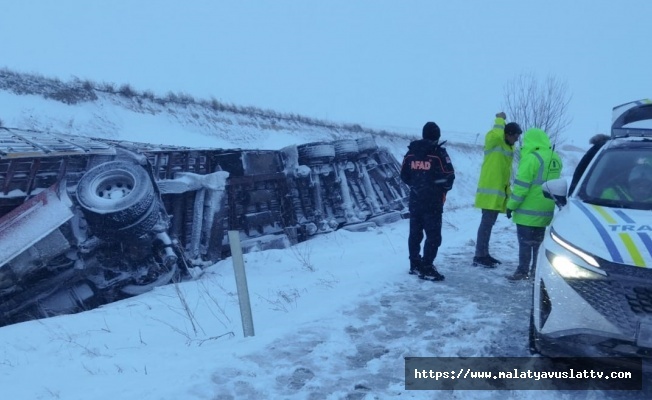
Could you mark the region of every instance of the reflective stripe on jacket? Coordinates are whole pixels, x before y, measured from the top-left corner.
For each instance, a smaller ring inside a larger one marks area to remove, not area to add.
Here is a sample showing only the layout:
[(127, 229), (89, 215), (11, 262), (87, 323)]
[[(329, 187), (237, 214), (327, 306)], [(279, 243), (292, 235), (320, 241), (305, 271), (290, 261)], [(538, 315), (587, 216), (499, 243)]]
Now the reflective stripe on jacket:
[(513, 220), (516, 224), (534, 227), (544, 227), (550, 224), (554, 213), (555, 204), (553, 200), (544, 197), (541, 185), (546, 181), (559, 178), (561, 174), (562, 164), (560, 157), (552, 148), (548, 136), (542, 129), (532, 128), (525, 132), (521, 152), (521, 157), (516, 178), (513, 184), (511, 195), (506, 207), (513, 210)]
[(485, 135), (484, 156), (475, 198), (475, 207), (483, 209), (493, 210), (501, 212), (505, 212), (505, 206), (510, 193), (509, 183), (511, 176), (511, 171), (513, 159), (513, 146), (508, 145), (505, 141), (504, 133), (505, 119), (496, 117), (494, 127)]

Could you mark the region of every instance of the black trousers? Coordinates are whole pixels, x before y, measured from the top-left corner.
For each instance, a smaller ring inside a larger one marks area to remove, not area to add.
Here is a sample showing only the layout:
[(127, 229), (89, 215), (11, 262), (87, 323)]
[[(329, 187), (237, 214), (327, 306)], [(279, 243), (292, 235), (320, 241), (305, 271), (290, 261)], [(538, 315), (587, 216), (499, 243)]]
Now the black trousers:
[(425, 240), (422, 260), (424, 265), (431, 265), (433, 264), (442, 241), (442, 237), (441, 233), (442, 227), (442, 211), (410, 212), (410, 226), (408, 242), (408, 247), (410, 260), (414, 261), (420, 259), (421, 243), (425, 235)]
[(539, 247), (543, 241), (546, 227), (533, 227), (517, 224), (517, 234), (519, 246), (519, 265), (516, 272), (528, 274), (533, 274), (536, 268)]
[(489, 256), (489, 245), (492, 229), (497, 219), (499, 212), (495, 210), (482, 209), (482, 215), (481, 222), (478, 229), (477, 236), (475, 252), (475, 257), (484, 257)]

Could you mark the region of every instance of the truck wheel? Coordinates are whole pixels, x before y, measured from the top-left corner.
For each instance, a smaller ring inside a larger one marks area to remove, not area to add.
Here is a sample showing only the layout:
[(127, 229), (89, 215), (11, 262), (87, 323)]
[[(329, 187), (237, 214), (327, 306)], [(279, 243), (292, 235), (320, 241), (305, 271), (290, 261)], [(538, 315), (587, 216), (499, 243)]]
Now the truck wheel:
[(120, 161), (112, 161), (98, 165), (84, 174), (78, 184), (76, 192), (78, 201), (91, 226), (101, 226), (106, 229), (115, 229), (131, 225), (140, 219), (150, 208), (154, 201), (155, 195), (154, 188), (149, 176), (143, 167), (132, 163)]
[(366, 136), (368, 137), (364, 137), (356, 139), (359, 151), (362, 153), (371, 153), (377, 150), (378, 149), (378, 145), (377, 145), (373, 136)]
[(153, 269), (151, 280), (127, 285), (120, 289), (123, 294), (130, 296), (136, 296), (150, 291), (156, 287), (168, 284), (169, 283), (178, 280), (179, 272), (177, 264), (176, 263), (169, 267), (157, 266), (150, 266), (150, 269)]
[(152, 229), (160, 219), (160, 216), (157, 203), (153, 203), (146, 213), (144, 213), (140, 219), (130, 225), (121, 227), (115, 233), (117, 237), (136, 238), (152, 231)]
[(332, 162), (335, 157), (335, 150), (334, 145), (322, 143), (308, 143), (297, 147), (298, 151), (299, 164), (304, 165), (326, 164)]
[(342, 159), (356, 158), (359, 153), (358, 143), (353, 139), (342, 139), (334, 142), (335, 152), (337, 158)]

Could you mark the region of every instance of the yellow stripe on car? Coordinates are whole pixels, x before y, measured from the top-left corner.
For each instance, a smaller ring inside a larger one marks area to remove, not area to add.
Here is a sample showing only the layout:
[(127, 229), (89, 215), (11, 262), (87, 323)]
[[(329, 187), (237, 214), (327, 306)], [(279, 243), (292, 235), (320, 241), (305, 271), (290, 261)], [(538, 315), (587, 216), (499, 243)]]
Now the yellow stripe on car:
[(625, 246), (625, 247), (631, 256), (634, 264), (640, 267), (646, 267), (645, 262), (642, 256), (633, 240), (629, 234), (625, 233), (620, 233), (619, 235)]
[[(614, 243), (622, 251), (626, 251), (631, 258), (633, 264), (639, 267), (648, 267), (640, 250), (639, 251), (640, 240), (637, 236), (633, 236), (626, 232), (620, 232), (618, 235), (622, 244)], [(607, 208), (596, 205), (591, 205), (591, 207), (595, 212), (598, 215), (608, 224), (613, 228), (620, 225), (622, 223), (612, 215)]]
[(596, 205), (592, 205), (592, 208), (601, 216), (605, 219), (607, 223), (612, 224), (616, 224), (617, 220), (610, 215), (609, 214), (603, 207)]

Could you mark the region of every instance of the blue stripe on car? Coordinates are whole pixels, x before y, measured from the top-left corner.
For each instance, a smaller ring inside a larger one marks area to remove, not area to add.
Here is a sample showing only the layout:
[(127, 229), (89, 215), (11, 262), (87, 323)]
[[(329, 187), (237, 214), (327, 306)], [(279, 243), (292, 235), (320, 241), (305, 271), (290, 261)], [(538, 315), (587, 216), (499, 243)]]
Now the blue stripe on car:
[(652, 239), (648, 233), (644, 232), (638, 232), (638, 236), (640, 237), (648, 252), (652, 255)]
[(615, 243), (605, 228), (591, 211), (586, 208), (583, 203), (577, 200), (573, 200), (580, 210), (582, 210), (592, 223), (600, 235), (606, 246), (614, 262), (623, 263), (623, 259), (618, 250)]
[(624, 212), (621, 210), (615, 210), (614, 212), (626, 222), (632, 224), (636, 222), (631, 218)]

